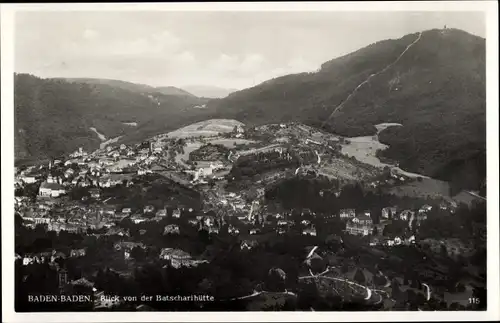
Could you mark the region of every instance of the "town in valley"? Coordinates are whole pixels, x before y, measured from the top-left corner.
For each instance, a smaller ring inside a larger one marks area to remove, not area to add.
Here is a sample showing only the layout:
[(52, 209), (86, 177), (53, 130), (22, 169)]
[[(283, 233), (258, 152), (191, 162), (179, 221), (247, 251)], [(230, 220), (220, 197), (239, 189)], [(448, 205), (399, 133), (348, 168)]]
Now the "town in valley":
[[(93, 302), (71, 303), (73, 310), (179, 310), (243, 309), (248, 310), (419, 310), (476, 309), (484, 304), (471, 304), (468, 299), (485, 297), (485, 202), (472, 192), (463, 192), (453, 198), (439, 192), (429, 194), (423, 189), (410, 196), (404, 192), (412, 187), (426, 186), (433, 179), (401, 170), (396, 164), (370, 163), (374, 150), (354, 148), (356, 141), (378, 142), (376, 137), (345, 138), (298, 123), (285, 123), (248, 127), (236, 120), (212, 119), (156, 136), (137, 144), (111, 143), (89, 153), (81, 148), (71, 154), (43, 163), (16, 168), (15, 196), (17, 301), (21, 309), (67, 308), (68, 304), (27, 302), (26, 294), (93, 295)], [(175, 295), (204, 294), (213, 296), (215, 302), (161, 302), (154, 296), (143, 302), (136, 296), (133, 302), (105, 295)], [(401, 125), (381, 124), (381, 128)]]

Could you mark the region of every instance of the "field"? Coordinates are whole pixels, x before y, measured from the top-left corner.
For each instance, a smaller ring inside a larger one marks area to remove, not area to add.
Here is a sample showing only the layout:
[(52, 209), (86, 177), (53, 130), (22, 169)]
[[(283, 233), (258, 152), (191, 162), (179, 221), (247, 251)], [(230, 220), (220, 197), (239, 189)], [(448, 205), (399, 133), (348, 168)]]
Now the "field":
[(430, 178), (423, 178), (422, 181), (413, 181), (413, 182), (391, 188), (390, 193), (395, 194), (400, 196), (423, 197), (445, 197), (449, 196), (449, 184), (446, 182)]
[(203, 137), (216, 136), (221, 133), (231, 132), (235, 126), (243, 126), (244, 124), (238, 121), (229, 119), (211, 119), (196, 123), (195, 123), (168, 133), (168, 137), (175, 138), (185, 138), (203, 136)]
[(342, 144), (342, 153), (350, 157), (354, 157), (361, 162), (380, 168), (384, 168), (386, 166), (403, 175), (414, 178), (416, 177), (429, 178), (423, 175), (405, 171), (400, 168), (380, 161), (376, 154), (377, 150), (384, 150), (388, 148), (388, 146), (379, 142), (378, 134), (385, 129), (392, 126), (401, 126), (400, 124), (392, 123), (383, 123), (376, 125), (377, 131), (378, 129), (377, 135), (348, 138), (349, 143)]

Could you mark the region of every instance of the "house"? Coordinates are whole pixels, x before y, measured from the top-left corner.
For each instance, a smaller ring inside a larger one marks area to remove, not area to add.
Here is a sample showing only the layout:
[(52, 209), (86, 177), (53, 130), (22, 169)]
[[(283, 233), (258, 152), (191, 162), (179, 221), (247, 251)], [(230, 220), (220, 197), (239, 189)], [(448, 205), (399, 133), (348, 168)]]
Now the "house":
[(67, 178), (71, 177), (75, 172), (72, 168), (69, 168), (65, 171), (64, 176)]
[(51, 257), (50, 262), (53, 263), (57, 260), (60, 259), (64, 259), (66, 258), (66, 254), (63, 254), (65, 253), (59, 251), (53, 250)]
[(152, 173), (153, 172), (149, 169), (140, 168), (137, 170), (137, 174), (140, 175), (144, 175)]
[(100, 197), (100, 190), (97, 188), (93, 188), (89, 190), (90, 196), (95, 199), (99, 199)]
[(66, 194), (66, 190), (64, 187), (57, 183), (50, 183), (46, 181), (41, 184), (39, 191), (39, 195), (43, 197), (58, 197), (64, 194)]
[(156, 217), (165, 217), (167, 214), (167, 210), (165, 209), (161, 209), (156, 212)]
[(209, 227), (208, 232), (210, 235), (211, 233), (218, 234), (219, 232), (219, 228), (215, 227)]
[(133, 223), (137, 224), (147, 221), (147, 219), (143, 218), (141, 218), (143, 217), (139, 215), (135, 215), (130, 218)]
[(198, 225), (198, 220), (196, 219), (189, 219), (188, 222), (190, 225), (194, 226)]
[(126, 214), (127, 215), (131, 214), (131, 208), (123, 208), (122, 210), (122, 214)]
[(106, 235), (111, 235), (126, 236), (130, 236), (129, 230), (127, 229), (122, 228), (118, 227), (110, 227), (106, 233)]
[(243, 240), (240, 246), (241, 251), (242, 250), (249, 250), (258, 246), (258, 242), (255, 240)]
[(22, 259), (22, 264), (25, 266), (32, 264), (36, 262), (36, 260), (34, 256), (30, 255), (26, 254), (28, 255), (24, 255), (24, 257)]
[(103, 213), (108, 215), (113, 216), (115, 215), (115, 207), (111, 205), (106, 205), (102, 207), (101, 210)]
[(180, 218), (181, 216), (181, 211), (178, 207), (177, 209), (174, 209), (172, 215), (172, 217), (176, 218)]
[(20, 177), (20, 180), (24, 183), (28, 184), (35, 183), (37, 180), (36, 175), (28, 175), (28, 174)]
[(240, 125), (238, 125), (236, 129), (236, 132), (239, 134), (244, 134), (245, 132), (244, 128)]
[(350, 219), (355, 217), (355, 210), (353, 209), (341, 209), (339, 215), (340, 218), (343, 219)]
[(401, 220), (408, 221), (412, 218), (413, 218), (415, 212), (410, 210), (403, 210), (399, 215), (399, 219)]
[(164, 227), (164, 235), (169, 234), (180, 234), (180, 229), (178, 225), (174, 224), (171, 224)]
[(383, 208), (381, 214), (382, 218), (387, 219), (394, 217), (397, 213), (397, 207), (395, 206), (391, 206), (393, 207), (387, 207)]
[(313, 226), (308, 228), (307, 228), (302, 231), (302, 233), (303, 235), (316, 236), (317, 233), (315, 227)]
[(362, 214), (352, 219), (352, 222), (356, 224), (365, 225), (372, 225), (373, 223), (373, 222), (370, 216), (365, 215), (367, 214)]
[(401, 245), (403, 241), (400, 237), (396, 237), (393, 239), (386, 239), (384, 243), (385, 243), (386, 246), (390, 246)]
[(428, 217), (426, 213), (425, 212), (421, 213), (419, 212), (417, 215), (417, 222), (419, 223), (428, 219), (426, 218)]
[(249, 232), (251, 235), (255, 235), (259, 233), (260, 233), (260, 229), (256, 228), (251, 229)]
[(290, 221), (286, 220), (279, 220), (277, 223), (278, 226), (288, 226), (290, 223)]
[(145, 249), (146, 248), (143, 243), (137, 242), (131, 242), (121, 241), (123, 242), (119, 242), (114, 245), (114, 249), (117, 251), (123, 251), (125, 259), (129, 259), (131, 255), (131, 252), (134, 248), (139, 247), (143, 249)]
[(239, 234), (239, 230), (233, 226), (231, 225), (229, 225), (228, 229), (228, 233), (234, 235), (235, 235)]
[(143, 212), (145, 214), (149, 213), (153, 213), (154, 209), (154, 206), (150, 205), (148, 205), (144, 207)]
[(366, 236), (372, 233), (373, 231), (373, 226), (371, 218), (370, 218), (363, 215), (355, 218), (349, 221), (348, 222), (346, 226), (346, 230), (349, 234)]
[(374, 237), (370, 239), (370, 241), (369, 245), (372, 246), (376, 246), (381, 244), (381, 242), (379, 238), (378, 237)]
[(83, 247), (82, 249), (72, 249), (70, 252), (70, 257), (82, 257), (86, 255), (86, 251)]
[(428, 205), (424, 205), (419, 209), (418, 213), (423, 213), (428, 212), (432, 210), (432, 206)]
[(200, 263), (207, 262), (205, 261), (199, 261), (192, 259), (191, 255), (183, 250), (170, 248), (163, 248), (160, 253), (160, 259), (166, 260), (170, 260), (170, 265), (175, 268), (186, 267), (196, 266)]
[(307, 220), (303, 220), (302, 219), (301, 224), (305, 226), (310, 225), (311, 221)]

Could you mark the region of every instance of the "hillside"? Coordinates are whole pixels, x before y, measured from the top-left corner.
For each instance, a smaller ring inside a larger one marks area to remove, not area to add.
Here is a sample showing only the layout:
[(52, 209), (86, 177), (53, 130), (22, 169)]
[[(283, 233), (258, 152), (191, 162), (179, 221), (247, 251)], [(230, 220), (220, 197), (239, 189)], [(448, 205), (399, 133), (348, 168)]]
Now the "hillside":
[(182, 89), (171, 86), (158, 87), (154, 87), (147, 85), (117, 80), (106, 79), (90, 78), (60, 78), (57, 80), (63, 80), (72, 83), (83, 83), (96, 85), (97, 84), (101, 84), (108, 85), (130, 91), (134, 92), (143, 93), (147, 93), (152, 94), (157, 93), (167, 95), (190, 96), (194, 96), (194, 95)]
[(197, 96), (199, 97), (212, 98), (223, 98), (229, 95), (229, 94), (238, 91), (235, 89), (230, 89), (213, 86), (201, 85), (195, 85), (191, 86), (185, 86), (184, 89), (190, 93), (192, 93)]
[[(57, 79), (42, 79), (28, 74), (16, 74), (14, 83), (15, 91), (15, 157), (17, 162), (48, 158), (71, 152), (81, 146), (88, 150), (98, 148), (101, 141), (91, 127), (95, 128), (107, 138), (111, 138), (126, 134), (134, 135), (138, 141), (148, 135), (175, 129), (184, 124), (188, 124), (206, 118), (204, 109), (192, 109), (194, 105), (203, 104), (207, 100), (189, 96), (154, 94), (143, 94), (127, 90), (122, 87), (103, 84), (72, 83)], [(123, 123), (136, 122), (138, 127), (130, 127)]]
[(273, 122), (299, 121), (350, 137), (376, 134), (375, 124), (386, 122), (402, 123), (403, 127), (388, 128), (380, 134), (380, 141), (391, 146), (382, 155), (399, 161), (402, 168), (414, 172), (454, 181), (455, 174), (474, 171), (475, 175), (468, 185), (475, 187), (485, 178), (485, 115), (486, 111), (485, 92), (485, 39), (454, 29), (439, 30), (435, 29), (405, 36), (399, 39), (381, 41), (339, 58), (324, 63), (318, 72), (288, 75), (270, 80), (252, 88), (230, 94), (227, 98), (209, 101), (208, 107), (216, 109), (219, 113), (251, 125), (255, 125)]

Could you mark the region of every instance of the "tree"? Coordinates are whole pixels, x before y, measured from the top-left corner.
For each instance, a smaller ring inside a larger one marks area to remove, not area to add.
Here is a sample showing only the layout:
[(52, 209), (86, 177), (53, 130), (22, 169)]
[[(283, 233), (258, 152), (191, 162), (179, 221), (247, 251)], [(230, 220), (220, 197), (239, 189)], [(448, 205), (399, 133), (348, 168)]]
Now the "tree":
[(360, 284), (364, 284), (366, 281), (366, 279), (364, 274), (361, 269), (357, 269), (355, 274), (354, 276), (354, 280)]
[(464, 284), (460, 283), (458, 283), (456, 287), (457, 292), (462, 293), (466, 291), (466, 286), (465, 288)]
[(446, 246), (444, 244), (440, 246), (442, 247), (441, 248), (440, 251), (442, 256), (447, 256), (448, 254)]
[(132, 249), (130, 255), (131, 257), (138, 261), (143, 260), (145, 257), (145, 253), (143, 249), (141, 247), (137, 246)]

